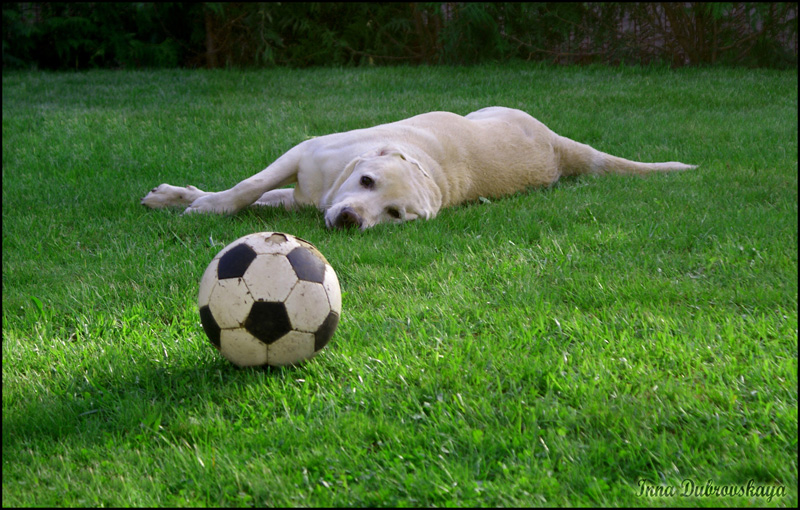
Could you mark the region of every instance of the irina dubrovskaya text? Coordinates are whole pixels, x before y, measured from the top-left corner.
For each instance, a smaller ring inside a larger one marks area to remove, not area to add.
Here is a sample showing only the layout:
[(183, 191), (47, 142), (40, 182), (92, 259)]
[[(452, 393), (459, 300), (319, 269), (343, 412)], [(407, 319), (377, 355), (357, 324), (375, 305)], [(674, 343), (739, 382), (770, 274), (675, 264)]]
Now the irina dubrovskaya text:
[(704, 483), (695, 482), (694, 480), (686, 479), (681, 482), (680, 486), (657, 484), (645, 479), (638, 480), (639, 490), (636, 496), (650, 498), (671, 498), (682, 497), (705, 498), (726, 498), (737, 497), (766, 499), (770, 503), (774, 497), (781, 498), (786, 495), (786, 487), (781, 485), (760, 485), (751, 480), (741, 485), (718, 485), (710, 480)]

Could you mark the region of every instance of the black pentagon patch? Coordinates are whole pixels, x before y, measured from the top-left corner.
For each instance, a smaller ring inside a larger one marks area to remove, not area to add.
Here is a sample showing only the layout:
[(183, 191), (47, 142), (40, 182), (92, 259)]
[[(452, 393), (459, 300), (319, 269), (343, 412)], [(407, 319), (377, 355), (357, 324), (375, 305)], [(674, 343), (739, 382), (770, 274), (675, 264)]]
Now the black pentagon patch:
[(220, 258), (218, 266), (218, 279), (236, 278), (243, 276), (250, 264), (256, 257), (256, 253), (249, 245), (242, 243), (231, 249)]
[(298, 278), (302, 280), (311, 282), (322, 283), (324, 278), (325, 268), (324, 262), (307, 249), (302, 247), (298, 247), (288, 254), (287, 257), (293, 267)]
[(208, 305), (200, 307), (199, 311), (202, 325), (205, 332), (212, 344), (219, 350), (220, 348), (220, 335), (221, 329), (214, 318)]
[(339, 321), (339, 314), (333, 311), (331, 311), (328, 316), (315, 334), (315, 345), (314, 352), (321, 350), (331, 339)]
[(322, 253), (311, 243), (301, 238), (294, 236), (296, 241), (302, 246), (308, 249), (325, 263), (329, 265), (329, 263)]
[(244, 325), (247, 330), (258, 339), (267, 344), (271, 344), (283, 336), (291, 330), (291, 323), (283, 303), (257, 301), (253, 304)]

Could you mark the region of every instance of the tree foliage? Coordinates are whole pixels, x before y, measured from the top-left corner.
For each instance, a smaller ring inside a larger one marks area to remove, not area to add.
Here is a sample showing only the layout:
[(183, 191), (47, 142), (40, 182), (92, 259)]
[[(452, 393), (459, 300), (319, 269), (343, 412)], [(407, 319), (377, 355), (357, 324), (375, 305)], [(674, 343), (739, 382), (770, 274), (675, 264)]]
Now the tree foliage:
[(3, 3), (3, 68), (27, 67), (57, 69), (164, 67), (189, 67), (342, 66), (408, 64), (461, 64), (518, 59), (563, 63), (646, 64), (659, 61), (674, 66), (720, 64), (777, 67), (797, 66), (797, 3), (728, 2), (646, 3), (459, 3), (329, 3), (325, 2), (257, 3), (240, 2), (172, 3), (104, 3), (100, 2), (38, 3)]

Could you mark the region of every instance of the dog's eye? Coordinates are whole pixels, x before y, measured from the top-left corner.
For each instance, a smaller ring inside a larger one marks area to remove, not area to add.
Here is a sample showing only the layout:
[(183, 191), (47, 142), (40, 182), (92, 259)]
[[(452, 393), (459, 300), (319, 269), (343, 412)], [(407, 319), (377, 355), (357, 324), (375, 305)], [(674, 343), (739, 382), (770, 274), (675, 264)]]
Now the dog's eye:
[(374, 187), (374, 180), (370, 177), (365, 175), (361, 177), (360, 182), (361, 186), (370, 189)]
[(393, 207), (389, 207), (386, 211), (388, 215), (395, 219), (399, 219), (401, 218), (401, 214), (399, 210), (397, 208)]

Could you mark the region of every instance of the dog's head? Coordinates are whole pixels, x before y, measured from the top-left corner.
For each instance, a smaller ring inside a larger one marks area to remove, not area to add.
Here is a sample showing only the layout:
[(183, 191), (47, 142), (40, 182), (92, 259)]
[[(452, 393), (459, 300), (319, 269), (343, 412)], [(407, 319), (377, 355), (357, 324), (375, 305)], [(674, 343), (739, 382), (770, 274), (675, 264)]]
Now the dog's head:
[(361, 155), (348, 164), (323, 200), (326, 207), (325, 216), (326, 225), (330, 228), (358, 227), (362, 230), (384, 222), (401, 223), (419, 218), (430, 219), (437, 214), (442, 202), (441, 192), (431, 176), (418, 161), (396, 148), (385, 147)]

